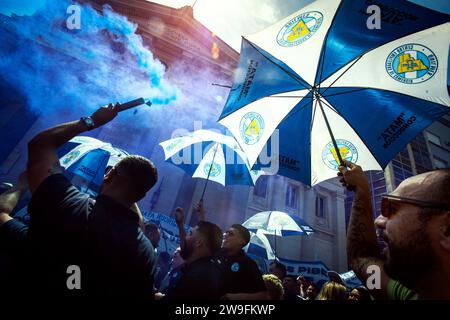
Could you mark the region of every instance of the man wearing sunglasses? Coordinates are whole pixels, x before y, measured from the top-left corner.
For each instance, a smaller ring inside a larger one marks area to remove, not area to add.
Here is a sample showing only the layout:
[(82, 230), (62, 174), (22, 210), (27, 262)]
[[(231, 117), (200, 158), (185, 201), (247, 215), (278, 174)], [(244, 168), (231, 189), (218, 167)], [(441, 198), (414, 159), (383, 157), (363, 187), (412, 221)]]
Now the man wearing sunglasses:
[[(349, 264), (360, 279), (364, 282), (375, 298), (384, 299), (450, 299), (450, 169), (439, 169), (405, 179), (394, 192), (382, 198), (382, 215), (373, 221), (371, 193), (367, 178), (364, 174), (361, 167), (345, 160), (344, 165), (339, 168), (342, 185), (356, 190), (347, 235), (347, 251)], [(381, 255), (378, 245), (375, 225), (381, 232), (381, 236), (388, 246)]]

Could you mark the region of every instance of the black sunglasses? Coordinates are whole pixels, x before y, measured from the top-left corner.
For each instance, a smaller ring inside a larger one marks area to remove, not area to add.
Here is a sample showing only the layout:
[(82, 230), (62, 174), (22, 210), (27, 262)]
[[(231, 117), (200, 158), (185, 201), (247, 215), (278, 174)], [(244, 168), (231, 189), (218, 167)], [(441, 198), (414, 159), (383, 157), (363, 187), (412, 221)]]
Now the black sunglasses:
[(428, 208), (446, 210), (450, 211), (450, 205), (439, 202), (433, 201), (424, 201), (405, 197), (401, 197), (393, 195), (387, 195), (383, 196), (382, 195), (381, 208), (382, 215), (388, 217), (391, 211), (391, 203), (400, 203), (409, 204), (420, 207), (424, 208)]

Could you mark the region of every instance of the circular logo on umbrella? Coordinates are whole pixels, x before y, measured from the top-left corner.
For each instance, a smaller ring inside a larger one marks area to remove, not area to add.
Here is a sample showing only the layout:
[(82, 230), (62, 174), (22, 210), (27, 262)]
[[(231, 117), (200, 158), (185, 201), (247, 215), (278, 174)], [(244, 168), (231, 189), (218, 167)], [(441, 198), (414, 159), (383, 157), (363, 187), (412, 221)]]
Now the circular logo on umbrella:
[(241, 120), (240, 125), (240, 130), (241, 136), (244, 141), (247, 145), (252, 145), (257, 143), (260, 139), (264, 131), (265, 124), (263, 118), (259, 113), (254, 112), (250, 112), (245, 114)]
[(62, 165), (66, 165), (71, 162), (71, 161), (79, 156), (80, 152), (79, 150), (75, 150), (73, 151), (72, 151), (65, 156), (62, 162)]
[(323, 21), (323, 16), (320, 12), (314, 11), (303, 13), (295, 17), (285, 24), (279, 32), (277, 36), (277, 41), (280, 46), (289, 47), (295, 46), (299, 45), (307, 40), (313, 36), (317, 31), (320, 27)]
[(220, 165), (216, 163), (212, 163), (212, 164), (209, 162), (204, 165), (204, 172), (207, 177), (209, 173), (210, 178), (211, 177), (216, 177), (220, 175), (221, 171), (221, 167)]
[(277, 216), (273, 218), (273, 222), (278, 225), (283, 226), (288, 225), (290, 222), (290, 220), (284, 216)]
[[(358, 152), (355, 146), (350, 142), (346, 140), (342, 139), (335, 139), (342, 159), (355, 163), (358, 158)], [(338, 155), (334, 147), (333, 142), (330, 141), (324, 148), (322, 152), (322, 160), (329, 168), (334, 170), (338, 170), (339, 164), (339, 160)]]
[(419, 44), (405, 44), (392, 51), (387, 58), (386, 63), (386, 72), (395, 80), (407, 84), (417, 84), (429, 80), (437, 72), (438, 66), (438, 60), (435, 54), (428, 48)]
[(180, 145), (181, 145), (182, 141), (183, 140), (179, 139), (178, 140), (171, 142), (167, 147), (167, 151), (171, 151)]

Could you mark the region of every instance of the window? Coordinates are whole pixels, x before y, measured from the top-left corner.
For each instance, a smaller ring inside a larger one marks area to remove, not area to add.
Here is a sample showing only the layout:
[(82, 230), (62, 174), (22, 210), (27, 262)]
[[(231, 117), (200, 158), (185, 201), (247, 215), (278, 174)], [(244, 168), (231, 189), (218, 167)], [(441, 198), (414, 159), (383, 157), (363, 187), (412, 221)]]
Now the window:
[(439, 146), (443, 146), (441, 144), (441, 141), (439, 137), (427, 131), (426, 134), (427, 137), (429, 142), (433, 142), (431, 143), (435, 144)]
[(288, 183), (285, 202), (287, 207), (294, 208), (292, 209), (297, 209), (298, 207), (297, 201), (298, 197), (298, 189), (295, 185), (289, 184)]
[(438, 169), (448, 168), (448, 163), (445, 161), (437, 157), (434, 157), (434, 164), (437, 170)]
[(315, 212), (317, 217), (325, 219), (327, 215), (326, 204), (326, 198), (322, 196), (318, 195), (316, 198)]
[(259, 177), (255, 185), (254, 190), (254, 195), (260, 197), (264, 198), (266, 197), (268, 181), (268, 177), (266, 176), (262, 176), (260, 177)]

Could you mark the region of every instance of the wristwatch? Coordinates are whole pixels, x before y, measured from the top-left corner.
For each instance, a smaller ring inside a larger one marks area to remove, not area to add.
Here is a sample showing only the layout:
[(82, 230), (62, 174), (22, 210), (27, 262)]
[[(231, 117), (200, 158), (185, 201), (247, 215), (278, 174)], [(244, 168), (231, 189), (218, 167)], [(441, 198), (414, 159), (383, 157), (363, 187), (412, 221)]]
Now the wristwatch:
[(95, 128), (95, 124), (92, 118), (90, 117), (81, 117), (80, 120), (83, 121), (88, 128), (89, 129), (91, 129)]

